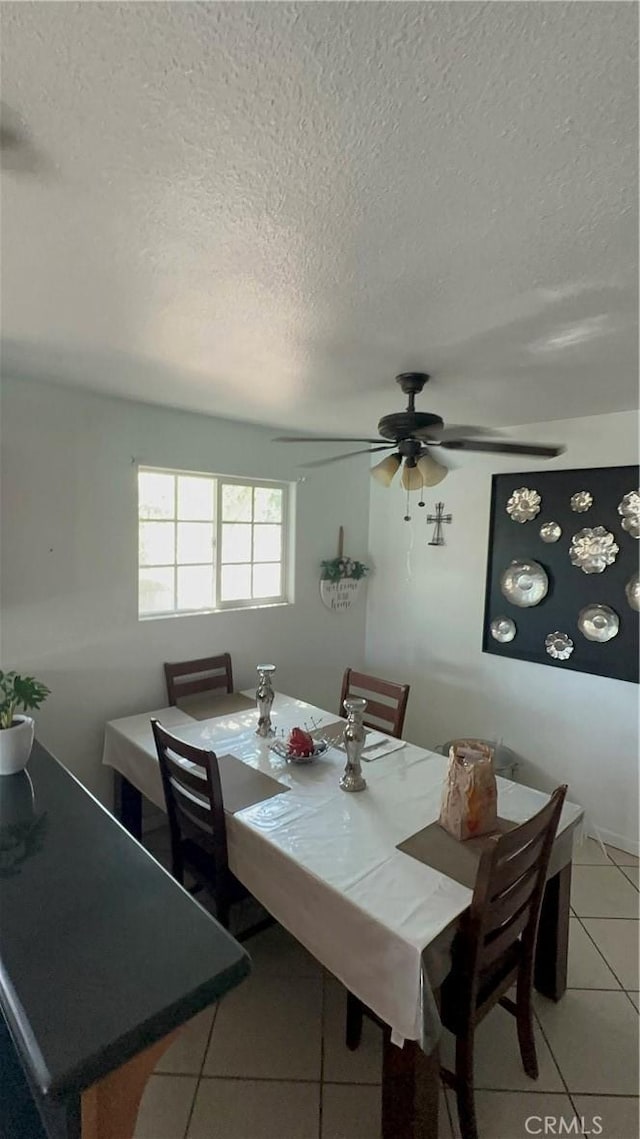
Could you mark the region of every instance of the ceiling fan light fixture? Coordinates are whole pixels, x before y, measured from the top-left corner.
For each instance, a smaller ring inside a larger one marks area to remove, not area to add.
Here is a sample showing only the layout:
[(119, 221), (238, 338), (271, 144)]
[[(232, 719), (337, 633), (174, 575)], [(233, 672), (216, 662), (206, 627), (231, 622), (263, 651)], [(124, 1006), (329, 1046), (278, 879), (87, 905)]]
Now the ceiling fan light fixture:
[(445, 478), (448, 473), (448, 468), (436, 461), (430, 454), (426, 453), (418, 460), (416, 468), (420, 475), (421, 480), (424, 485), (428, 487), (436, 486)]
[(389, 487), (401, 464), (401, 457), (399, 453), (394, 453), (372, 467), (370, 471), (371, 477), (385, 487)]
[(415, 463), (410, 466), (408, 460), (404, 462), (401, 481), (404, 489), (408, 491), (418, 490), (422, 489), (423, 481), (422, 475)]

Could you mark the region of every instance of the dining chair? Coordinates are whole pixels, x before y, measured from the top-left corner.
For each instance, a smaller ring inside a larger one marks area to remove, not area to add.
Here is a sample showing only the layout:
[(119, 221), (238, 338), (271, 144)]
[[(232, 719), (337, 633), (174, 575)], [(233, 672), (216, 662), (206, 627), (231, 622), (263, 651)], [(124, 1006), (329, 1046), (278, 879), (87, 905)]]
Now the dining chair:
[(231, 656), (228, 652), (215, 656), (180, 662), (164, 662), (164, 668), (169, 704), (175, 706), (180, 698), (203, 692), (221, 690), (227, 693), (233, 693), (233, 682)]
[[(364, 696), (367, 700), (367, 707), (364, 714), (363, 723), (372, 729), (382, 731), (395, 738), (401, 738), (410, 688), (409, 684), (400, 684), (388, 681), (347, 668), (344, 673), (341, 690), (339, 715), (344, 717), (344, 700), (350, 695)], [(389, 704), (370, 697), (371, 693), (388, 698)]]
[(228, 867), (226, 824), (218, 762), (215, 752), (202, 749), (176, 738), (154, 718), (151, 723), (158, 756), (171, 839), (171, 874), (181, 885), (185, 886), (185, 870), (189, 870), (198, 883), (207, 887), (214, 896), (217, 918), (225, 928), (229, 928), (230, 909), (233, 903), (247, 897), (247, 892)]
[[(533, 1023), (532, 998), (537, 932), (550, 857), (567, 788), (563, 785), (556, 789), (545, 806), (530, 820), (501, 835), (488, 838), (480, 858), (471, 904), (462, 919), (452, 947), (452, 967), (440, 989), (440, 1015), (442, 1023), (455, 1037), (455, 1072), (442, 1069), (442, 1080), (455, 1090), (462, 1139), (478, 1139), (474, 1091), (474, 1036), (476, 1027), (497, 1002), (516, 1018), (518, 1042), (524, 1070), (534, 1080), (539, 1076)], [(347, 1046), (352, 1050), (359, 1045), (365, 1008), (351, 993), (347, 996)], [(505, 994), (516, 983), (515, 1001)]]

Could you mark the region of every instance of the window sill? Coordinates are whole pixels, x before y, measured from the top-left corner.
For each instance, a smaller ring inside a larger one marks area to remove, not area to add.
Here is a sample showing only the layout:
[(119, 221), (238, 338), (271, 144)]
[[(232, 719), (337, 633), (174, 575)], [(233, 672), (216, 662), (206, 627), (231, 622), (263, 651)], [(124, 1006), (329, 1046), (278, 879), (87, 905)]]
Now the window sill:
[(218, 615), (233, 612), (250, 612), (289, 607), (293, 605), (294, 601), (287, 600), (283, 601), (269, 602), (263, 604), (247, 604), (209, 609), (180, 612), (138, 615), (138, 622), (143, 623), (151, 621), (181, 619), (186, 618)]

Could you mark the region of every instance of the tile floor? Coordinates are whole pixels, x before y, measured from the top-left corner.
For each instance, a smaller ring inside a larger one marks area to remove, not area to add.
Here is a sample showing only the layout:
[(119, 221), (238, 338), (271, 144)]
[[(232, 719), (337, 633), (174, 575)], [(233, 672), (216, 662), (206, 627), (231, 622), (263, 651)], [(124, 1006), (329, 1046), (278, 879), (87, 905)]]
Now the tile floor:
[[(343, 1046), (345, 990), (277, 925), (247, 943), (254, 963), (253, 976), (215, 1007), (196, 1017), (162, 1058), (146, 1089), (139, 1116), (135, 1139), (378, 1139), (380, 1132), (381, 1039), (379, 1029), (367, 1021), (362, 1046), (352, 1054)], [(638, 1139), (638, 859), (587, 840), (577, 851), (574, 864), (568, 993), (558, 1005), (536, 996), (540, 1080), (531, 1082), (520, 1067), (513, 1019), (497, 1007), (477, 1031), (476, 1094), (480, 1139), (527, 1139), (527, 1135), (600, 1135), (604, 1139)], [(441, 1099), (440, 1132), (441, 1139), (460, 1139), (454, 1099), (448, 1091)], [(166, 836), (155, 831), (147, 843), (160, 860), (166, 861)], [(442, 1057), (447, 1063), (452, 1041), (443, 1040)]]

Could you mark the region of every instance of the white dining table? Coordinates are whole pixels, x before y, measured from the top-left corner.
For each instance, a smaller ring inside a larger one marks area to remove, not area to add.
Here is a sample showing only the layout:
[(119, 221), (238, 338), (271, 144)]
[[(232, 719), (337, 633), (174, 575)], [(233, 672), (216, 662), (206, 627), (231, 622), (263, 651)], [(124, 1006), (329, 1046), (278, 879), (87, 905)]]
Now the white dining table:
[[(381, 747), (362, 763), (367, 786), (363, 792), (345, 794), (338, 785), (346, 754), (333, 746), (311, 764), (293, 764), (272, 750), (270, 740), (256, 736), (257, 712), (253, 709), (196, 720), (184, 710), (172, 706), (112, 721), (106, 724), (103, 761), (119, 775), (121, 815), (134, 831), (139, 828), (139, 794), (164, 810), (164, 798), (150, 722), (152, 716), (185, 742), (236, 757), (286, 786), (289, 790), (226, 816), (229, 868), (265, 908), (335, 976), (391, 1029), (390, 1038), (396, 1054), (411, 1041), (426, 1056), (434, 1053), (441, 1030), (435, 993), (450, 968), (450, 947), (460, 917), (470, 903), (471, 891), (454, 879), (396, 849), (398, 844), (437, 819), (448, 759), (410, 743), (386, 755)], [(554, 849), (549, 886), (555, 881), (547, 924), (552, 941), (537, 973), (538, 986), (557, 999), (566, 984), (566, 939), (560, 927), (568, 913), (568, 888), (573, 838), (582, 816), (582, 808), (568, 801), (564, 806)], [(336, 720), (336, 715), (287, 695), (277, 694), (272, 711), (273, 726), (280, 735), (297, 725), (320, 729)], [(500, 817), (519, 823), (531, 818), (547, 801), (547, 794), (498, 777), (498, 809)], [(406, 1130), (407, 1136), (432, 1133)]]

